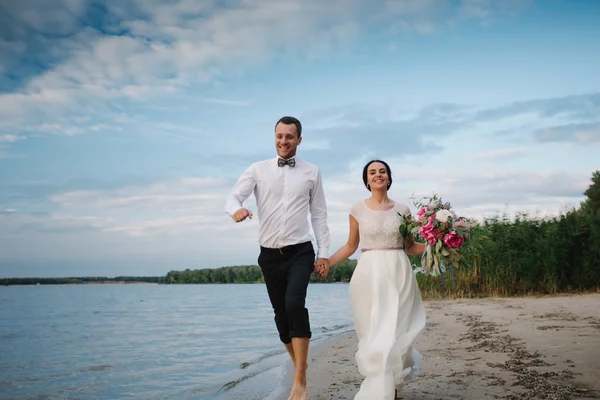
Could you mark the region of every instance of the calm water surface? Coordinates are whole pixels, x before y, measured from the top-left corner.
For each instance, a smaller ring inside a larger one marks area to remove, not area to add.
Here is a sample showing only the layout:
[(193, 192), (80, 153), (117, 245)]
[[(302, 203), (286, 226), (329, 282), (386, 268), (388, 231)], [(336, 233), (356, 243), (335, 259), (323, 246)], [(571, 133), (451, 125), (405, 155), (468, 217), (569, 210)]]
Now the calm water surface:
[[(277, 369), (287, 357), (278, 339), (273, 321), (273, 314), (264, 285), (75, 285), (0, 287), (0, 398), (5, 399), (141, 399), (195, 399), (238, 398), (235, 387), (244, 387), (244, 398), (260, 398), (275, 385), (274, 377), (281, 376)], [(315, 343), (352, 328), (347, 284), (310, 284), (307, 299)]]

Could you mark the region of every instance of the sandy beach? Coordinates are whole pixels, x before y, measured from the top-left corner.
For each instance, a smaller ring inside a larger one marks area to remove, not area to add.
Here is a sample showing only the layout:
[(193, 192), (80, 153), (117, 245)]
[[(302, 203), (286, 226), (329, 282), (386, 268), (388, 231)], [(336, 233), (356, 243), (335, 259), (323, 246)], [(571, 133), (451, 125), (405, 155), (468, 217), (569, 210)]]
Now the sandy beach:
[[(426, 301), (427, 327), (414, 346), (423, 355), (422, 376), (407, 383), (399, 398), (405, 399), (434, 399), (438, 400), (459, 399), (600, 399), (600, 294), (549, 297), (505, 298), (435, 301)], [(353, 399), (363, 378), (358, 373), (354, 359), (357, 343), (354, 332), (342, 334), (334, 344), (312, 358), (308, 373), (310, 399)]]

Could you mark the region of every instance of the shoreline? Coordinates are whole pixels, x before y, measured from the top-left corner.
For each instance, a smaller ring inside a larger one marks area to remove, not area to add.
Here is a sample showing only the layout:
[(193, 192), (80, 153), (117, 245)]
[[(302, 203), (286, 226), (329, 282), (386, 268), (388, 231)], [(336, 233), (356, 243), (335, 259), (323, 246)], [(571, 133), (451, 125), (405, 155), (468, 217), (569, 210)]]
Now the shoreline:
[[(561, 400), (578, 399), (600, 399), (600, 294), (569, 294), (562, 296), (441, 300), (426, 300), (427, 326), (415, 342), (415, 349), (422, 354), (422, 375), (407, 383), (399, 398), (406, 399), (506, 399), (510, 400), (540, 398)], [(357, 342), (354, 330), (342, 334), (321, 353), (311, 356), (308, 372), (309, 399), (353, 399), (363, 379), (358, 372), (354, 358)]]
[[(292, 383), (293, 373), (293, 366), (289, 357), (283, 347), (266, 360), (271, 367), (264, 369), (257, 363), (251, 366), (246, 374), (236, 380), (224, 384), (215, 392), (210, 393), (208, 398), (223, 399), (234, 399), (243, 398), (246, 400), (287, 400)], [(309, 370), (324, 352), (333, 347), (348, 334), (353, 334), (353, 330), (350, 328), (345, 330), (323, 337), (311, 342), (308, 355), (309, 363)], [(252, 369), (255, 367), (261, 368), (257, 371)]]
[(10, 284), (8, 285), (0, 284), (0, 287), (14, 287), (47, 286), (65, 286), (88, 285), (130, 285), (134, 284), (139, 285), (139, 284), (152, 285), (158, 285), (161, 283), (153, 282), (146, 282), (138, 281), (132, 282), (106, 281), (101, 282), (88, 282), (66, 283), (57, 283), (23, 284)]

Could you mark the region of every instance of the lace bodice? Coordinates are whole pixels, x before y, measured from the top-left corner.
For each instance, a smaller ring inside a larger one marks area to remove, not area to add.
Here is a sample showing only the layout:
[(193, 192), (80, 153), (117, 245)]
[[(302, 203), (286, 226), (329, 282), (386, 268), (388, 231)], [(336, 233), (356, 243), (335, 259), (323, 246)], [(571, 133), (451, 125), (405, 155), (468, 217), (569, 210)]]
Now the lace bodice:
[(396, 202), (392, 209), (383, 211), (377, 211), (369, 209), (363, 200), (354, 204), (350, 209), (350, 213), (359, 223), (360, 249), (370, 249), (393, 248), (403, 247), (402, 243), (402, 239), (399, 232), (399, 227), (402, 219), (399, 213), (405, 215), (410, 214), (410, 209), (405, 205)]

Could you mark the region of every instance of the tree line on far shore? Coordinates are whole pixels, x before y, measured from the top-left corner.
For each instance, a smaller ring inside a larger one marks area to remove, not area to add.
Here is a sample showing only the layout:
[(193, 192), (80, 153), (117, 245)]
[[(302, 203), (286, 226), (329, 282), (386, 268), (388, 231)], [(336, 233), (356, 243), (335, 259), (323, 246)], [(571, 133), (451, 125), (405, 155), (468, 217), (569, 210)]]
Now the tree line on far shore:
[(108, 277), (34, 277), (12, 278), (0, 278), (0, 284), (5, 286), (14, 285), (46, 285), (51, 284), (55, 285), (64, 284), (91, 284), (114, 283), (162, 283), (166, 280), (164, 276), (119, 276), (110, 278)]
[[(245, 266), (232, 266), (209, 269), (200, 269), (192, 270), (188, 269), (181, 271), (174, 270), (167, 273), (164, 283), (173, 284), (212, 284), (235, 283), (264, 283), (260, 267), (255, 265), (249, 265)], [(321, 278), (315, 274), (311, 275), (311, 282), (316, 283), (332, 283), (337, 282), (344, 283), (349, 282), (357, 262), (356, 260), (346, 260), (331, 268), (326, 278)]]

